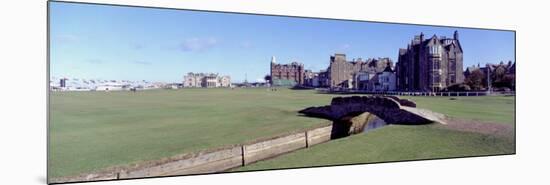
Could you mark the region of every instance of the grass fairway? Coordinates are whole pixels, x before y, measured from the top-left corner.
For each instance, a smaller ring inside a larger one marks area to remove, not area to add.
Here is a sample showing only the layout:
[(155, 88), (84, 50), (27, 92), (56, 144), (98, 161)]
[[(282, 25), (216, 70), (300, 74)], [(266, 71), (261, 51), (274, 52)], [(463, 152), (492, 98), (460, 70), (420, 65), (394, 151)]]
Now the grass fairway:
[[(141, 91), (136, 93), (126, 92), (54, 92), (50, 93), (49, 158), (49, 177), (58, 177), (75, 175), (114, 166), (125, 165), (148, 160), (154, 160), (183, 153), (221, 146), (235, 144), (322, 124), (327, 120), (298, 116), (297, 111), (310, 106), (328, 105), (334, 95), (318, 94), (311, 90), (295, 90), (281, 89), (277, 91), (269, 91), (263, 89), (194, 89)], [(457, 101), (442, 97), (406, 97), (417, 101), (418, 106), (447, 114), (453, 117), (508, 123), (513, 123), (514, 97), (459, 97)], [(392, 126), (367, 134), (334, 141), (319, 146), (319, 156), (330, 150), (332, 145), (355, 147), (354, 145), (368, 143), (376, 146), (378, 137), (387, 137), (384, 143), (393, 142), (396, 151), (400, 145), (411, 147), (424, 147), (421, 142), (438, 142), (436, 137), (447, 138), (444, 133), (449, 131), (435, 130), (431, 127), (396, 127)], [(454, 131), (450, 135), (456, 134), (452, 142), (465, 142), (471, 146), (486, 147), (482, 144), (475, 146), (476, 136)], [(426, 140), (399, 141), (414, 133), (418, 133), (418, 137)], [(376, 132), (388, 132), (377, 137)], [(393, 152), (383, 148), (378, 152)], [(425, 146), (439, 147), (445, 144)], [(320, 163), (315, 165), (325, 165), (319, 157)], [(434, 136), (419, 133), (424, 131)], [(295, 165), (302, 165), (306, 163), (291, 163)], [(486, 149), (472, 150), (472, 153)], [(369, 162), (359, 158), (363, 162)]]
[(467, 97), (455, 97), (456, 100), (452, 100), (448, 97), (429, 97), (407, 96), (403, 98), (411, 99), (417, 103), (418, 107), (432, 110), (446, 115), (451, 117), (476, 120), (510, 124), (514, 124), (515, 118), (515, 96), (489, 96)]
[(341, 139), (329, 141), (328, 143), (317, 145), (269, 160), (263, 161), (236, 169), (234, 171), (240, 171), (285, 168), (332, 165), (367, 163), (391, 161), (410, 160), (456, 157), (484, 155), (509, 154), (515, 152), (515, 143), (513, 137), (497, 137), (483, 134), (462, 132), (435, 127), (434, 125), (411, 126), (395, 125), (385, 127), (373, 130), (366, 134), (361, 134), (355, 135)]
[(117, 165), (123, 165), (140, 161), (157, 159), (182, 153), (226, 145), (236, 144), (266, 136), (275, 135), (327, 122), (320, 119), (297, 116), (297, 111), (308, 106), (330, 103), (331, 96), (327, 95), (315, 94), (310, 91), (299, 91), (281, 90), (273, 92), (262, 89), (183, 89), (181, 90), (153, 90), (134, 93), (128, 92), (51, 92), (51, 109), (49, 163), (51, 177), (69, 176)]
[[(445, 129), (444, 127), (432, 124), (417, 126), (393, 125), (373, 130), (366, 134), (360, 134), (341, 139), (330, 141), (324, 144), (314, 146), (310, 148), (298, 151), (269, 160), (263, 161), (233, 170), (239, 171), (317, 166), (365, 163), (441, 158), (488, 155), (508, 154), (515, 153), (515, 139), (513, 135), (499, 136)], [(418, 107), (428, 109), (448, 115), (449, 117), (474, 120), (504, 124), (514, 127), (515, 117), (515, 97), (510, 96), (455, 97), (454, 101), (447, 97), (429, 97), (408, 96), (403, 97), (415, 101)]]

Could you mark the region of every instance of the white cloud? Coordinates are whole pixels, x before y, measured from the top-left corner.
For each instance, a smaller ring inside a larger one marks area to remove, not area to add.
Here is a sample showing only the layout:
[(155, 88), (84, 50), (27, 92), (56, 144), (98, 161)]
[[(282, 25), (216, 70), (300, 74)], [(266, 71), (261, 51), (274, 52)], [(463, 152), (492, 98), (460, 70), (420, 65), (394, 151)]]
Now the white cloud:
[(247, 49), (252, 47), (253, 46), (251, 42), (247, 41), (244, 41), (240, 43), (240, 47)]
[(211, 48), (216, 46), (218, 44), (218, 40), (215, 38), (192, 38), (184, 41), (180, 46), (181, 50), (187, 52), (193, 52), (204, 51)]
[(349, 49), (351, 46), (350, 44), (344, 44), (340, 46), (340, 49), (343, 50)]

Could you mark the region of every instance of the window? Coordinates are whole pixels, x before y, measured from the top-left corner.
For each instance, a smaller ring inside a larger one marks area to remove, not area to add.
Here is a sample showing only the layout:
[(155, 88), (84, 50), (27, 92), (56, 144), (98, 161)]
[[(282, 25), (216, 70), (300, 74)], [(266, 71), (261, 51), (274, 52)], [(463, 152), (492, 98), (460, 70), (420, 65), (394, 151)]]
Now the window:
[(449, 62), (450, 69), (451, 71), (455, 71), (456, 69), (456, 63), (454, 59), (451, 59)]
[(439, 70), (440, 68), (440, 61), (438, 60), (434, 60), (432, 64), (433, 64), (433, 70)]
[(429, 49), (429, 53), (433, 55), (438, 55), (440, 51), (440, 46), (438, 45), (432, 45), (434, 46), (430, 46)]
[(433, 83), (440, 83), (440, 75), (438, 73), (434, 73), (433, 78)]
[(449, 76), (450, 80), (451, 85), (452, 84), (456, 83), (455, 74), (450, 74), (450, 78)]

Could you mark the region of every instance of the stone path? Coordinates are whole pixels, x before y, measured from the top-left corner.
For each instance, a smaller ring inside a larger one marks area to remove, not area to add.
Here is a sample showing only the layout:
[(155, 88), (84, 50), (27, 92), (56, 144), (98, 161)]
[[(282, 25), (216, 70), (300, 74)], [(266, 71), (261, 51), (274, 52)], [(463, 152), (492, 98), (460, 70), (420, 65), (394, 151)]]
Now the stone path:
[(443, 124), (447, 124), (447, 117), (443, 114), (431, 111), (431, 110), (424, 109), (411, 107), (402, 106), (401, 109), (405, 110), (409, 112), (424, 118), (431, 121), (436, 122)]

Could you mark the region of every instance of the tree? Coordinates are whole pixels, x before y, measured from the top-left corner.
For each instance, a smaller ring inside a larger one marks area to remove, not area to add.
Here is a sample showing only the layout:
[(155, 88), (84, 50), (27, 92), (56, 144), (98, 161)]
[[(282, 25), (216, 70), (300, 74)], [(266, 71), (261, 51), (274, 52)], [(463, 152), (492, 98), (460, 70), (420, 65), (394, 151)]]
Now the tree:
[(462, 84), (454, 84), (450, 86), (449, 86), (442, 91), (446, 91), (455, 92), (460, 91), (458, 92), (463, 91), (470, 91), (471, 89), (469, 85), (461, 83)]
[(515, 75), (513, 74), (507, 74), (503, 76), (502, 79), (498, 79), (500, 80), (492, 84), (496, 87), (503, 88), (508, 88), (514, 90), (515, 90)]
[(485, 82), (486, 80), (485, 75), (481, 70), (477, 69), (471, 72), (471, 73), (465, 81), (465, 84), (469, 86), (472, 90), (483, 90), (485, 86)]
[(502, 65), (501, 65), (497, 67), (492, 71), (491, 72), (491, 79), (492, 83), (498, 86), (497, 84), (501, 84), (505, 77), (506, 73), (506, 68)]
[(265, 79), (266, 83), (269, 83), (271, 80), (271, 76), (270, 75), (266, 75), (265, 77), (264, 75), (264, 81)]

